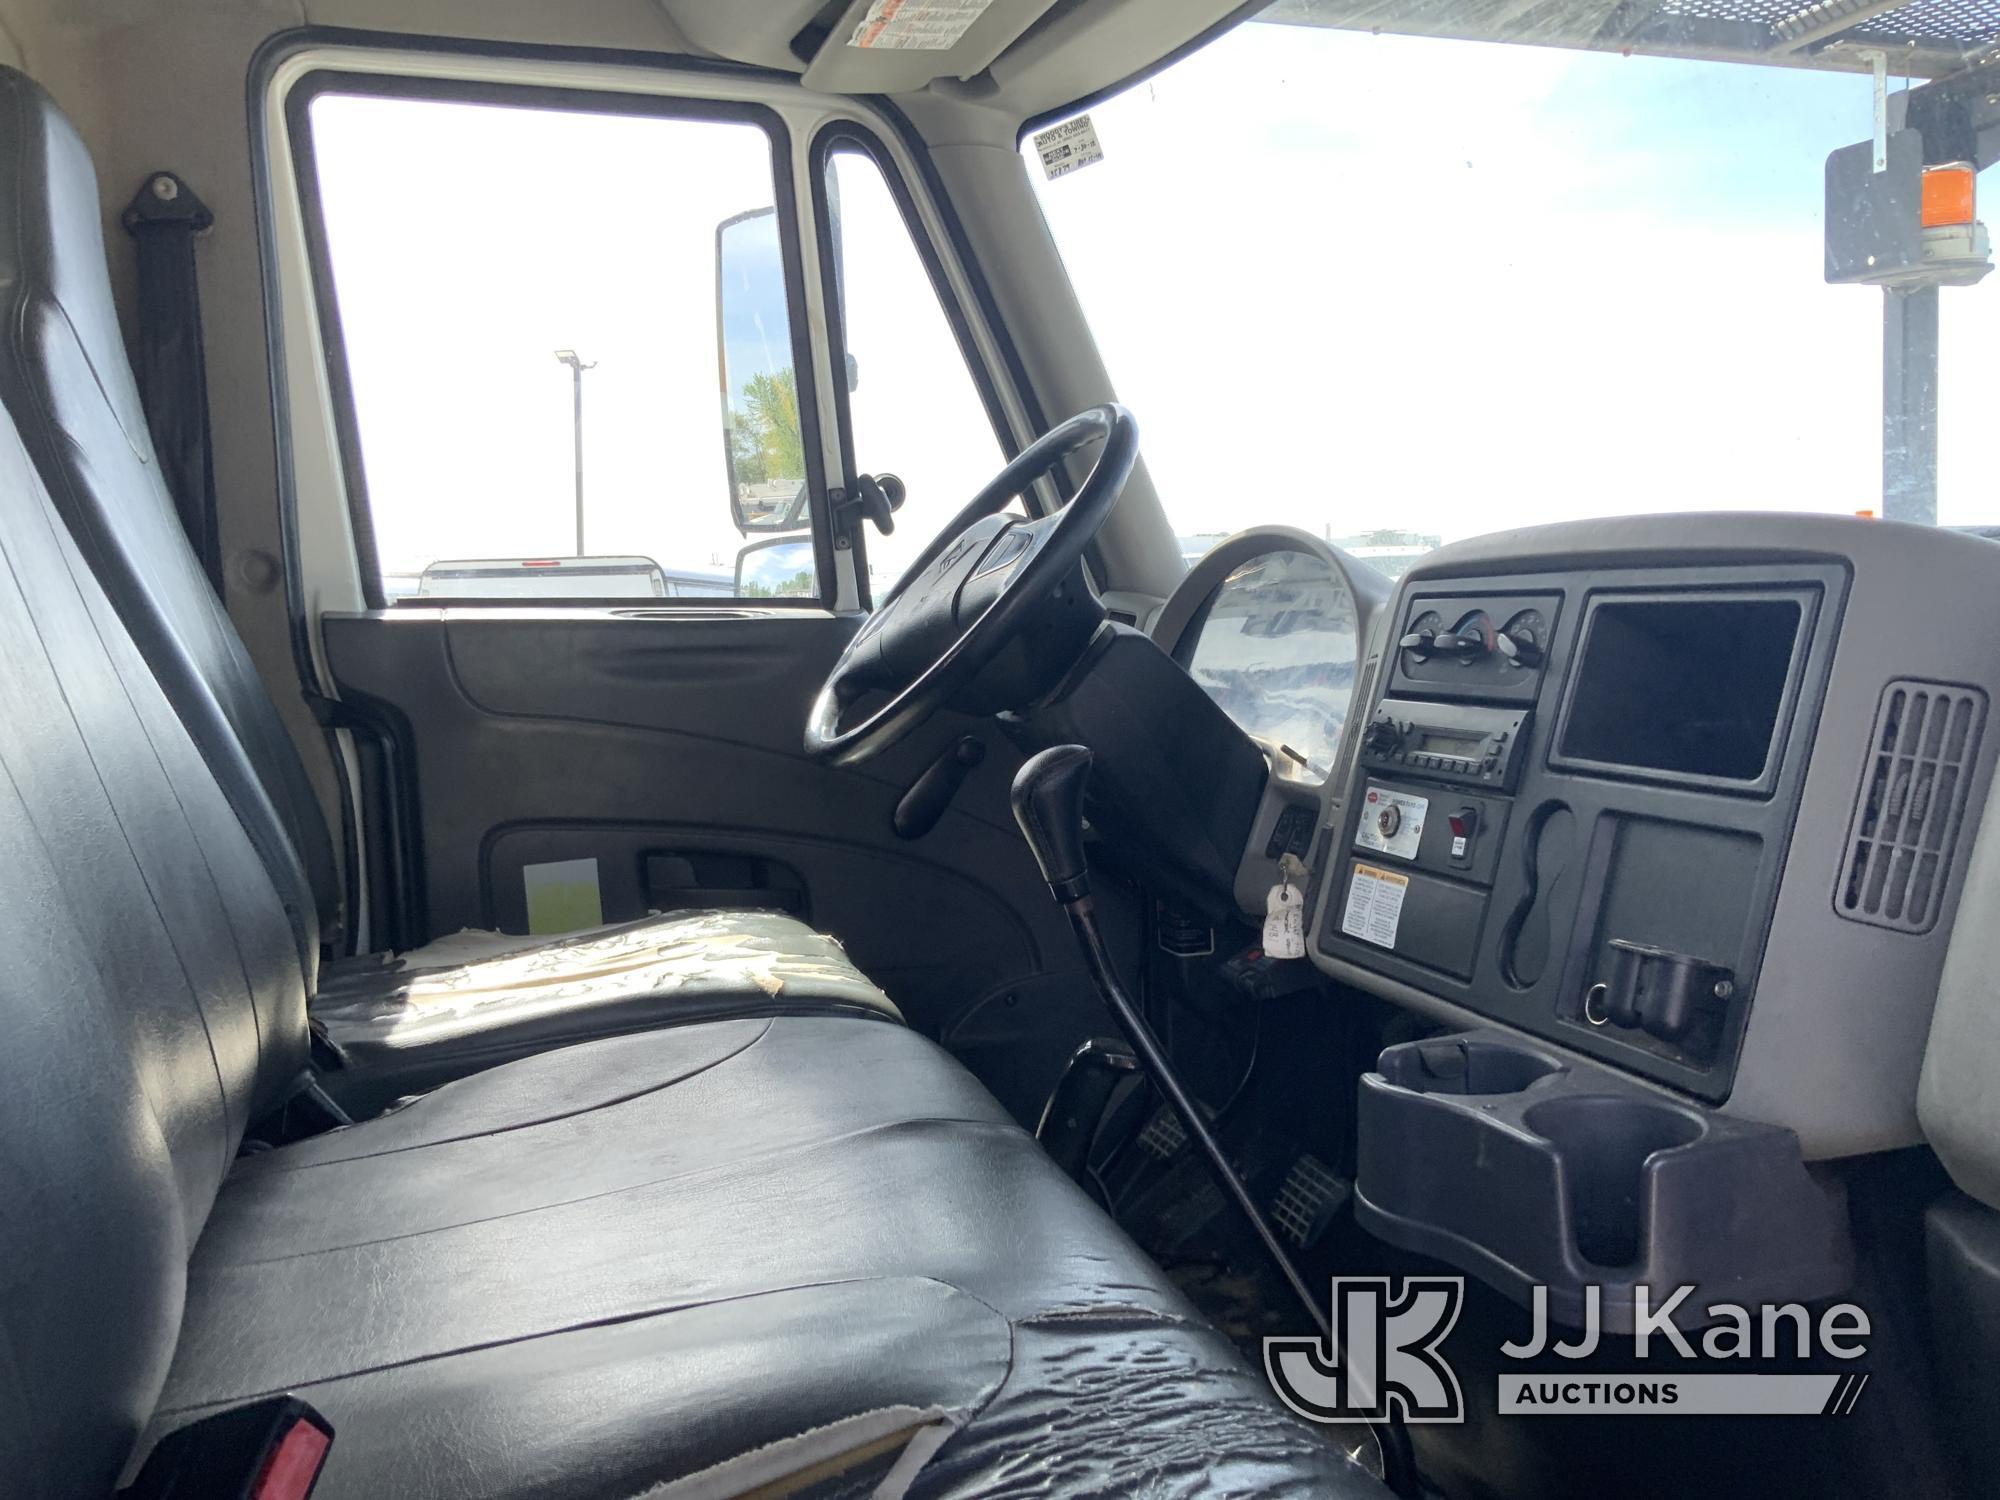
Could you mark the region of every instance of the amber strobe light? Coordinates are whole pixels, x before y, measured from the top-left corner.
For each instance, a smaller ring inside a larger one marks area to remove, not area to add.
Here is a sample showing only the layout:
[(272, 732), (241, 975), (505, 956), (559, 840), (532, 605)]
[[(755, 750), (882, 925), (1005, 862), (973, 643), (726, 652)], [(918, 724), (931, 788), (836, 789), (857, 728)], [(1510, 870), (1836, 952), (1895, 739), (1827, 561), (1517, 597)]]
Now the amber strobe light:
[(1975, 219), (1975, 169), (1970, 162), (1953, 162), (1924, 167), (1921, 189), (1921, 225), (1927, 229), (1970, 225)]

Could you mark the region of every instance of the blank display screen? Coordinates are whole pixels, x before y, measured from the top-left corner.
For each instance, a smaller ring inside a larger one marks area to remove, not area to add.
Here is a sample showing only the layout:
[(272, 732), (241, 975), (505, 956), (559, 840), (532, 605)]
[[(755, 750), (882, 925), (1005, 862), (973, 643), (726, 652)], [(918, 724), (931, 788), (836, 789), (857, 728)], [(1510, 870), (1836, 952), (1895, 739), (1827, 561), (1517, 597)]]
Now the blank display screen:
[(1417, 753), (1434, 754), (1477, 759), (1480, 755), (1485, 740), (1480, 736), (1456, 735), (1427, 730), (1420, 733), (1415, 749)]
[(1567, 758), (1703, 778), (1756, 781), (1765, 770), (1783, 702), (1802, 616), (1797, 600), (1707, 598), (1600, 603), (1590, 618), (1560, 753)]

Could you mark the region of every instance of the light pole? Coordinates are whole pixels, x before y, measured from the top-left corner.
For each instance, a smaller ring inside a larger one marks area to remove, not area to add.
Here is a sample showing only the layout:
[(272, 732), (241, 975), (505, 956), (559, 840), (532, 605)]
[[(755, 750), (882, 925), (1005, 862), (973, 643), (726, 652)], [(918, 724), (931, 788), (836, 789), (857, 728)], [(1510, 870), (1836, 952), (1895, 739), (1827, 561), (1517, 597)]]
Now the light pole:
[(576, 555), (580, 557), (586, 556), (585, 541), (584, 481), (582, 436), (583, 414), (583, 371), (594, 368), (596, 362), (583, 362), (575, 350), (566, 348), (555, 351), (555, 358), (571, 370), (573, 387), (573, 429)]

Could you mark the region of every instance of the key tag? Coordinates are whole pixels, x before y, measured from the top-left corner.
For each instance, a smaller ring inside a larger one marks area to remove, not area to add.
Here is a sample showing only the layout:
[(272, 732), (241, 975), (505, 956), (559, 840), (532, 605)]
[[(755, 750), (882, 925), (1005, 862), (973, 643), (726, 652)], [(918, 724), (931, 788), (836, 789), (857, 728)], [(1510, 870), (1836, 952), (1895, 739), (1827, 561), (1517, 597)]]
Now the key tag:
[(1266, 956), (1273, 959), (1297, 959), (1305, 956), (1304, 925), (1304, 866), (1295, 855), (1287, 853), (1280, 857), (1280, 883), (1268, 892), (1262, 946)]

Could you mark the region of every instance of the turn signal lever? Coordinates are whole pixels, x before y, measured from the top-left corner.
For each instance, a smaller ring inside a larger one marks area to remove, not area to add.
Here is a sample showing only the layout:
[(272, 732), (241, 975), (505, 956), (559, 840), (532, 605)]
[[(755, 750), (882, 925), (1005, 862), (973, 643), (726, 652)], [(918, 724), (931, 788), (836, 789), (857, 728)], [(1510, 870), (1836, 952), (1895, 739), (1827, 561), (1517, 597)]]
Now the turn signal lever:
[(1099, 993), (1152, 1078), (1198, 1144), (1218, 1184), (1248, 1220), (1276, 1266), (1321, 1334), (1330, 1338), (1326, 1309), (1313, 1297), (1137, 1007), (1118, 980), (1094, 915), (1083, 845), (1083, 798), (1094, 755), (1084, 746), (1064, 745), (1042, 751), (1024, 764), (1014, 780), (1010, 797), (1014, 814), (1056, 901), (1066, 909)]

